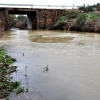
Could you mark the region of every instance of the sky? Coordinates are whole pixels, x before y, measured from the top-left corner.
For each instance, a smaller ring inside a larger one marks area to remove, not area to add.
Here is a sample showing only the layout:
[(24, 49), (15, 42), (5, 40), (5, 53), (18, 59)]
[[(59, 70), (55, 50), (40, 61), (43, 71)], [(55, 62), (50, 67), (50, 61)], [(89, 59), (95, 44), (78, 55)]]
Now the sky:
[(46, 5), (73, 5), (73, 4), (77, 6), (80, 6), (84, 4), (87, 5), (87, 4), (91, 5), (95, 4), (100, 3), (100, 0), (0, 0), (0, 3), (4, 3), (15, 4), (33, 4)]

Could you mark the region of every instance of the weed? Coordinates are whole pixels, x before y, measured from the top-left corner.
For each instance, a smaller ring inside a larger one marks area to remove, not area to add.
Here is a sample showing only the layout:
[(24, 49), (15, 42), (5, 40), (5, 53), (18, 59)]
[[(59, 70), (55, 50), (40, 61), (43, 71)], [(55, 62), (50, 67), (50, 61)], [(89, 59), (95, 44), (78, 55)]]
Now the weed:
[(28, 92), (28, 86), (26, 89), (26, 92)]

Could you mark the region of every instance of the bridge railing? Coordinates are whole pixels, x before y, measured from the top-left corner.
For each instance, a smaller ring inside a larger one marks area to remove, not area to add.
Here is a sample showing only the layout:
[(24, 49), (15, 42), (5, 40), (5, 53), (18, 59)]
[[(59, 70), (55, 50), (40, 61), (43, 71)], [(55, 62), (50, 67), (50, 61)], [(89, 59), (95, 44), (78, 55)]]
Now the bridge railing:
[(45, 8), (46, 9), (65, 9), (74, 8), (78, 8), (80, 6), (70, 5), (42, 5), (28, 4), (6, 4), (0, 3), (0, 8), (4, 8), (2, 7), (7, 8), (35, 8), (39, 9), (37, 8), (41, 9)]

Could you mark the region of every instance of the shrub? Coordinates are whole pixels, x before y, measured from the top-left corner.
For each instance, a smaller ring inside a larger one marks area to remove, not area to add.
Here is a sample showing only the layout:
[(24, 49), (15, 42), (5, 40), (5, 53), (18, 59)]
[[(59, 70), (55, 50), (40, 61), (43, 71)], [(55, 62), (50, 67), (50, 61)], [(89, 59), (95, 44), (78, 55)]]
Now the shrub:
[(62, 26), (64, 21), (66, 20), (66, 16), (61, 16), (55, 24), (54, 26)]
[(85, 24), (86, 31), (91, 32), (95, 31), (94, 30), (96, 20), (87, 20)]
[(68, 10), (68, 12), (67, 10), (65, 14), (64, 14), (68, 20), (76, 18), (78, 16), (79, 12), (78, 10)]
[(96, 14), (92, 13), (88, 14), (87, 15), (87, 20), (96, 20), (100, 18), (100, 16)]
[(84, 31), (85, 29), (85, 28), (84, 24), (85, 25), (87, 15), (83, 13), (84, 14), (79, 14), (77, 18), (76, 19), (76, 24), (78, 29)]
[(96, 32), (100, 32), (100, 20), (98, 20), (95, 22), (94, 31)]

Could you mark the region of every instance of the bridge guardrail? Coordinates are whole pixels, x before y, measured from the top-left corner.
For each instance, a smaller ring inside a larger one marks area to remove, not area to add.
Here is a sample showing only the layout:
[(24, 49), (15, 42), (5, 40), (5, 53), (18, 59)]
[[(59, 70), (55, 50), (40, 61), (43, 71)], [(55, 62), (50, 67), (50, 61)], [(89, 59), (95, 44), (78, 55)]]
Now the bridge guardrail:
[(43, 8), (41, 9), (46, 8), (44, 9), (48, 8), (51, 9), (49, 8), (53, 9), (51, 8), (59, 9), (57, 8), (61, 9), (72, 8), (78, 8), (80, 6), (70, 5), (42, 5), (28, 4), (6, 4), (0, 3), (0, 8), (5, 7), (6, 8), (7, 7), (14, 8), (18, 8), (16, 7), (21, 8)]

